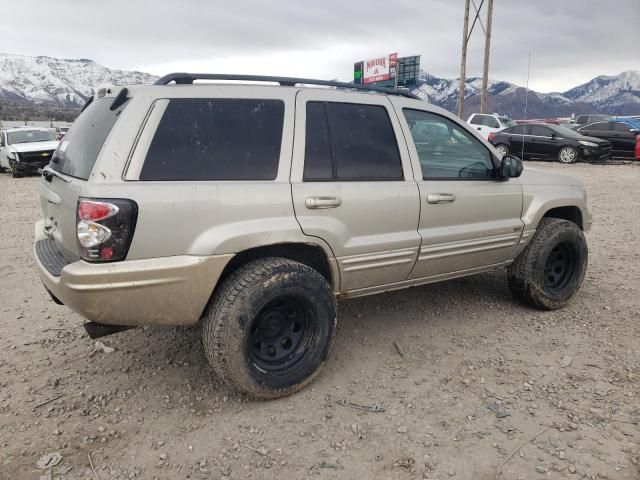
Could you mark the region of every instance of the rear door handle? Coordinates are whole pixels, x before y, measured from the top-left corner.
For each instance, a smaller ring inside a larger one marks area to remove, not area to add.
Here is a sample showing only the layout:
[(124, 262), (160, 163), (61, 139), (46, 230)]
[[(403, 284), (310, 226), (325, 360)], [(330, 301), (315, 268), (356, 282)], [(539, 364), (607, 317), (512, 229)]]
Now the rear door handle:
[(454, 202), (456, 198), (455, 194), (451, 193), (428, 193), (427, 196), (427, 203), (432, 204), (439, 204), (450, 203)]
[(315, 196), (311, 197), (307, 197), (305, 200), (305, 204), (306, 208), (311, 209), (323, 209), (336, 208), (341, 205), (341, 200), (339, 197), (329, 196)]

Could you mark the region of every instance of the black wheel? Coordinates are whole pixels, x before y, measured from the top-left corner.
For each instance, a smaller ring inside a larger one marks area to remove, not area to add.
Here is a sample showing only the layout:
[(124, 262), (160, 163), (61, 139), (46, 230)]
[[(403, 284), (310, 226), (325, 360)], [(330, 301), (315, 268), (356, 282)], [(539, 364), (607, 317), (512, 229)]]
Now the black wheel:
[(21, 178), (23, 175), (23, 173), (18, 170), (14, 167), (12, 165), (11, 170), (12, 179), (13, 178)]
[(560, 149), (558, 153), (558, 159), (560, 163), (571, 164), (577, 162), (579, 158), (578, 151), (574, 148), (569, 146), (565, 146)]
[(575, 223), (566, 220), (553, 218), (544, 218), (540, 221), (537, 231), (528, 245), (508, 269), (508, 279), (510, 289), (516, 298), (525, 303), (538, 309), (551, 310), (563, 307), (578, 290), (585, 276), (588, 260), (588, 250), (586, 240), (582, 231)]
[(507, 145), (503, 144), (497, 144), (495, 148), (500, 154), (504, 156), (509, 154), (509, 148)]
[(205, 312), (203, 323), (203, 340), (206, 356), (217, 374), (235, 389), (254, 398), (263, 399), (277, 398), (298, 391), (313, 380), (326, 360), (335, 340), (337, 332), (337, 305), (329, 284), (316, 270), (294, 261), (280, 258), (267, 258), (250, 262), (229, 276), (217, 291)]

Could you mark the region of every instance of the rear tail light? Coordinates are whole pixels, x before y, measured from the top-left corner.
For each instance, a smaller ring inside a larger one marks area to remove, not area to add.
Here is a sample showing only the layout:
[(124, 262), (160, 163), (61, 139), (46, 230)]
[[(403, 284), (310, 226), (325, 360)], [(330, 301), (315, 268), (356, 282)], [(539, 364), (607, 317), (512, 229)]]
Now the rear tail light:
[(85, 199), (81, 198), (78, 203), (77, 214), (77, 236), (80, 254), (84, 260), (92, 262), (109, 262), (125, 260), (133, 235), (137, 219), (138, 207), (134, 201), (123, 199)]
[(489, 133), (488, 138), (489, 142), (493, 142), (495, 139), (495, 133)]
[(636, 160), (640, 160), (640, 134), (636, 136), (635, 152), (635, 156)]

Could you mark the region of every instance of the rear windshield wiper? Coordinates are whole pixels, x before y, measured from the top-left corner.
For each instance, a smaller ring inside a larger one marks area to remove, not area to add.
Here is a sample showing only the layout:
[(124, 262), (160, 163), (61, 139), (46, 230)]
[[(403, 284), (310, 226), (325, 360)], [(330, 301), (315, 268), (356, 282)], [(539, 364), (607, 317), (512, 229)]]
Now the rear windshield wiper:
[(70, 180), (66, 178), (51, 168), (45, 167), (42, 171), (42, 176), (49, 182), (51, 182), (52, 177), (55, 176), (67, 183), (70, 183)]

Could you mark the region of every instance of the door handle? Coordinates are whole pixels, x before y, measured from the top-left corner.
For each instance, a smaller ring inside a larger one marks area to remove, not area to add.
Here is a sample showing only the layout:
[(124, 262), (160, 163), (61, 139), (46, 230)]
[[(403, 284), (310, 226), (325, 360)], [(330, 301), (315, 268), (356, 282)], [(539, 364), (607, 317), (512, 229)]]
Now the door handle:
[(477, 127), (477, 130), (480, 131), (481, 129), (481, 127)]
[(326, 209), (339, 207), (341, 204), (341, 200), (339, 197), (327, 196), (315, 196), (311, 197), (307, 197), (305, 200), (305, 204), (306, 208), (311, 209)]
[(456, 198), (455, 194), (449, 193), (428, 193), (427, 196), (427, 203), (432, 204), (439, 204), (450, 203), (454, 202)]

